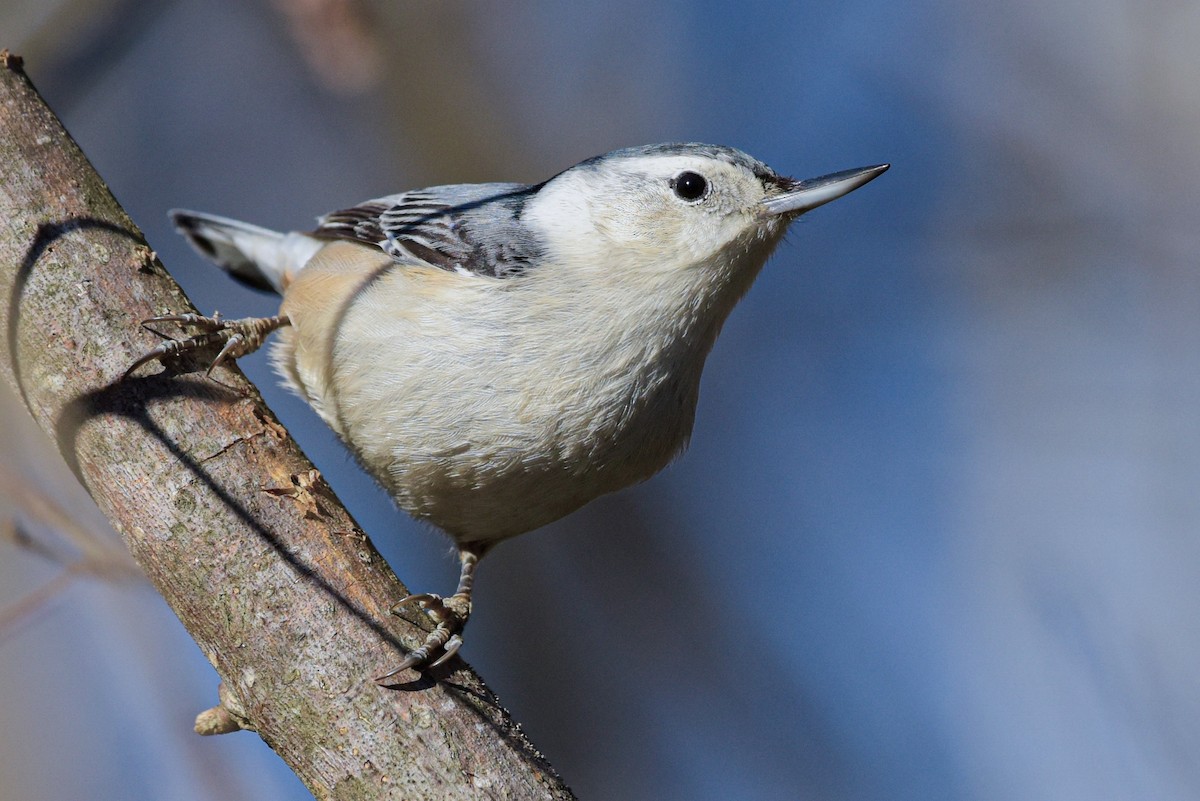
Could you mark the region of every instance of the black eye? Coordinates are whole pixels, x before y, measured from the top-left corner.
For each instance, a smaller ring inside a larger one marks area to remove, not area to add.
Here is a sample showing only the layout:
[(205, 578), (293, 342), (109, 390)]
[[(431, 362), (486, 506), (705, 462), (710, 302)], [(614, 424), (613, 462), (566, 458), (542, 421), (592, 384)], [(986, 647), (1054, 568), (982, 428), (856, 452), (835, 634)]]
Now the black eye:
[(696, 201), (704, 197), (708, 190), (708, 183), (704, 177), (697, 173), (690, 171), (684, 171), (670, 180), (669, 185), (678, 197), (686, 201)]

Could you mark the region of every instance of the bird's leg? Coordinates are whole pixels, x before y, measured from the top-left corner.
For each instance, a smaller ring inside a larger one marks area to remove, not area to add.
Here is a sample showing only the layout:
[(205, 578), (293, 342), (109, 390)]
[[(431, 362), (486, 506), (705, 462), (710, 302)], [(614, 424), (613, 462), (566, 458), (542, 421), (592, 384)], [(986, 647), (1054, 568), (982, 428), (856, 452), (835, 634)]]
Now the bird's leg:
[(168, 340), (147, 352), (135, 361), (124, 373), (123, 378), (127, 377), (144, 364), (202, 349), (220, 346), (220, 350), (207, 370), (205, 375), (211, 375), (212, 371), (227, 359), (235, 359), (253, 352), (261, 346), (269, 334), (278, 328), (290, 325), (290, 319), (285, 315), (257, 318), (246, 318), (235, 320), (226, 320), (217, 312), (210, 317), (192, 313), (158, 316), (142, 321), (142, 325), (171, 322), (200, 329), (202, 332), (183, 340)]
[[(454, 656), (463, 644), (461, 633), (471, 613), (471, 595), (476, 567), (484, 549), (476, 546), (463, 546), (458, 550), (461, 566), (459, 582), (456, 592), (448, 598), (426, 593), (407, 596), (395, 604), (390, 610), (394, 615), (403, 604), (415, 601), (436, 624), (434, 631), (429, 634), (422, 645), (408, 654), (396, 669), (376, 679), (377, 683), (386, 684), (390, 678), (409, 668), (425, 665), (436, 667)], [(435, 661), (429, 661), (440, 649), (442, 653)]]

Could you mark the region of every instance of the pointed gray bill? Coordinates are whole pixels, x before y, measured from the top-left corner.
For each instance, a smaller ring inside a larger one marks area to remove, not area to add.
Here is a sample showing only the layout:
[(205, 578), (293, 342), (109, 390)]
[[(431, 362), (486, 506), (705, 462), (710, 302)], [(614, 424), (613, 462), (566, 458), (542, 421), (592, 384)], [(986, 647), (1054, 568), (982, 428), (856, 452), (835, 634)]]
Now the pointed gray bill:
[(806, 212), (840, 197), (866, 184), (886, 171), (890, 167), (889, 163), (873, 166), (842, 171), (816, 178), (793, 182), (783, 193), (767, 199), (761, 203), (768, 214), (789, 214), (796, 215)]

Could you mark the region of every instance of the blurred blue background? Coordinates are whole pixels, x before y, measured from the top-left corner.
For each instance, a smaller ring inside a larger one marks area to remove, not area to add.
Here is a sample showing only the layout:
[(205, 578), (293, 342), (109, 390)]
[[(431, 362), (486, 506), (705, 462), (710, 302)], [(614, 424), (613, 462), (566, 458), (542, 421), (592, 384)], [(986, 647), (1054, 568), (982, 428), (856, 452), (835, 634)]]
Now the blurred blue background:
[[(893, 170), (870, 186), (801, 220), (731, 319), (708, 364), (691, 451), (659, 477), (501, 547), (483, 565), (465, 653), (581, 798), (928, 799), (1197, 799), (1200, 791), (1200, 243), (1200, 5), (1178, 2), (814, 3), (393, 3), (346, 0), (8, 0), (0, 10), (2, 36), (199, 309), (235, 316), (273, 313), (273, 299), (239, 287), (191, 252), (166, 222), (166, 209), (184, 205), (279, 228), (307, 228), (317, 214), (391, 192), (438, 183), (543, 179), (583, 158), (625, 145), (693, 139), (737, 146), (798, 178), (889, 160)], [(144, 583), (79, 579), (0, 637), (0, 797), (18, 799), (297, 799), (308, 793), (253, 733), (201, 740), (190, 732), (193, 714), (215, 703), (217, 678), (162, 602)], [(417, 590), (448, 591), (457, 572), (447, 541), (397, 512), (304, 404), (280, 389), (261, 352), (241, 363), (404, 580)], [(79, 490), (33, 437), (3, 443), (17, 476), (56, 476), (37, 484), (100, 532)], [(0, 545), (0, 604), (19, 604), (57, 574), (53, 563), (12, 544)], [(62, 534), (38, 520), (10, 476), (0, 512), (49, 540)]]

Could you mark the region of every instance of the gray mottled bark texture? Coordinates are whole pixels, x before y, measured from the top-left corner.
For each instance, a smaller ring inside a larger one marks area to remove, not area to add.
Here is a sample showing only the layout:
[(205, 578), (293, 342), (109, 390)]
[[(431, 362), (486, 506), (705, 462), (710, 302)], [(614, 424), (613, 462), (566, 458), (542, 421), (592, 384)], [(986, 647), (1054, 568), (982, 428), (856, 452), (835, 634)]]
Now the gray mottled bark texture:
[(124, 539), (135, 557), (223, 678), (222, 707), (197, 724), (210, 732), (253, 727), (321, 799), (571, 798), (571, 794), (472, 670), (455, 658), (438, 674), (418, 676), (396, 689), (383, 689), (371, 680), (423, 639), (426, 620), (390, 617), (386, 606), (407, 592), (239, 370), (220, 368), (211, 381), (193, 361), (162, 371), (150, 366), (124, 382), (118, 379), (131, 361), (160, 340), (138, 326), (146, 316), (192, 309), (94, 170), (28, 81), (18, 58), (0, 53), (0, 369)]

